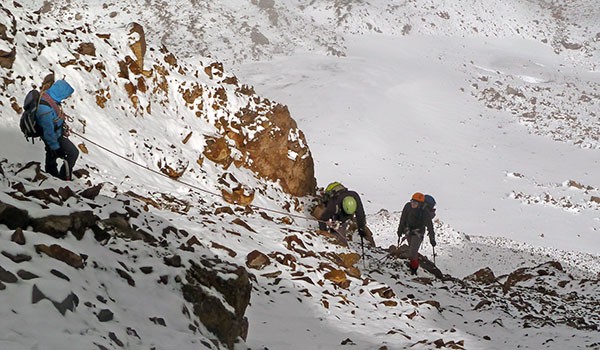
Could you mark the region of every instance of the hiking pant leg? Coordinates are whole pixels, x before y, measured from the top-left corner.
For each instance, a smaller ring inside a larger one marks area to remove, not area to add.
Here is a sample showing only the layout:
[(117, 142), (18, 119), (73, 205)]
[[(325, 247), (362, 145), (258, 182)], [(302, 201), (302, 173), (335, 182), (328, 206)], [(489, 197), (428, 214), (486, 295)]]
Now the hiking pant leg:
[(66, 158), (64, 161), (60, 171), (60, 177), (64, 180), (70, 181), (72, 178), (72, 172), (79, 155), (79, 151), (75, 145), (66, 137), (59, 138), (59, 142), (61, 149), (65, 152)]
[(416, 270), (419, 266), (418, 253), (419, 249), (424, 237), (424, 235), (420, 233), (415, 233), (411, 232), (408, 237), (409, 249), (409, 259), (411, 268)]
[(45, 172), (51, 175), (51, 176), (58, 177), (59, 173), (57, 169), (57, 158), (56, 156), (49, 146), (46, 143), (45, 148)]

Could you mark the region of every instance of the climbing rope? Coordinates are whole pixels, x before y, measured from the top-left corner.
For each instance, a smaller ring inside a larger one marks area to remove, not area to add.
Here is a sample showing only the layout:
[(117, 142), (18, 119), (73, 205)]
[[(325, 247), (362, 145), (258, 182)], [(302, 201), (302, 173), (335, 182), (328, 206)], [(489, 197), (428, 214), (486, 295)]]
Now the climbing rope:
[[(195, 190), (217, 197), (222, 198), (221, 195), (202, 188), (190, 183), (177, 179), (171, 177), (161, 172), (134, 161), (109, 149), (70, 129), (71, 134), (75, 135), (89, 143), (113, 155), (134, 165), (150, 172), (172, 180)], [(314, 218), (297, 215), (281, 211), (250, 204), (249, 205), (250, 207), (257, 209), (282, 215), (310, 221), (322, 222), (326, 223), (327, 222)]]

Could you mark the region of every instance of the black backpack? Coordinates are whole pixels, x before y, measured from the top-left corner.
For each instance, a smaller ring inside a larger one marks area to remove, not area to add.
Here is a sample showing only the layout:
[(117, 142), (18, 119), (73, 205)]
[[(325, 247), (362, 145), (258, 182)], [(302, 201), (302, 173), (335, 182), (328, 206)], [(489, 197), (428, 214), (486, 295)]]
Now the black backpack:
[(32, 89), (34, 90), (29, 91), (25, 98), (23, 105), (24, 110), (21, 115), (20, 122), (20, 127), (22, 132), (26, 139), (31, 139), (32, 143), (34, 143), (34, 139), (42, 136), (42, 131), (40, 127), (37, 122), (36, 116), (39, 104), (41, 103), (46, 105), (50, 105), (47, 102), (41, 99), (41, 95), (38, 90)]

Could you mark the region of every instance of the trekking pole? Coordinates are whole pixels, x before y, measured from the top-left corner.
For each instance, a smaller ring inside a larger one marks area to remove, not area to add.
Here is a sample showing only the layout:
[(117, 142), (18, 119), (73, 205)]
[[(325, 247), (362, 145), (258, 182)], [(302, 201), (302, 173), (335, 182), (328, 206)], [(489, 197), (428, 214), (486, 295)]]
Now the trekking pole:
[(436, 258), (435, 248), (436, 247), (432, 246), (433, 252), (433, 260), (435, 266), (436, 264), (436, 260), (435, 262)]
[(363, 268), (367, 269), (366, 268), (365, 261), (364, 244), (363, 238), (361, 234), (360, 238), (361, 240), (362, 259), (363, 261)]

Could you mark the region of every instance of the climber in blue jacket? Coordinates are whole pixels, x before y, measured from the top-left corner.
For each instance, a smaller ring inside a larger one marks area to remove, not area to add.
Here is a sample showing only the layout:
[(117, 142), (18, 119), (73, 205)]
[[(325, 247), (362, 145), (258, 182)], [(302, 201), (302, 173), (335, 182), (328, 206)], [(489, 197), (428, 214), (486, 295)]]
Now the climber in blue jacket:
[[(58, 80), (51, 85), (42, 95), (36, 115), (37, 123), (41, 128), (46, 153), (45, 162), (45, 171), (55, 177), (68, 181), (72, 180), (72, 172), (80, 152), (75, 145), (68, 138), (68, 128), (65, 121), (66, 115), (63, 111), (61, 105), (62, 101), (71, 96), (74, 90), (69, 83), (64, 80)], [(56, 160), (60, 158), (64, 161), (59, 173)]]

